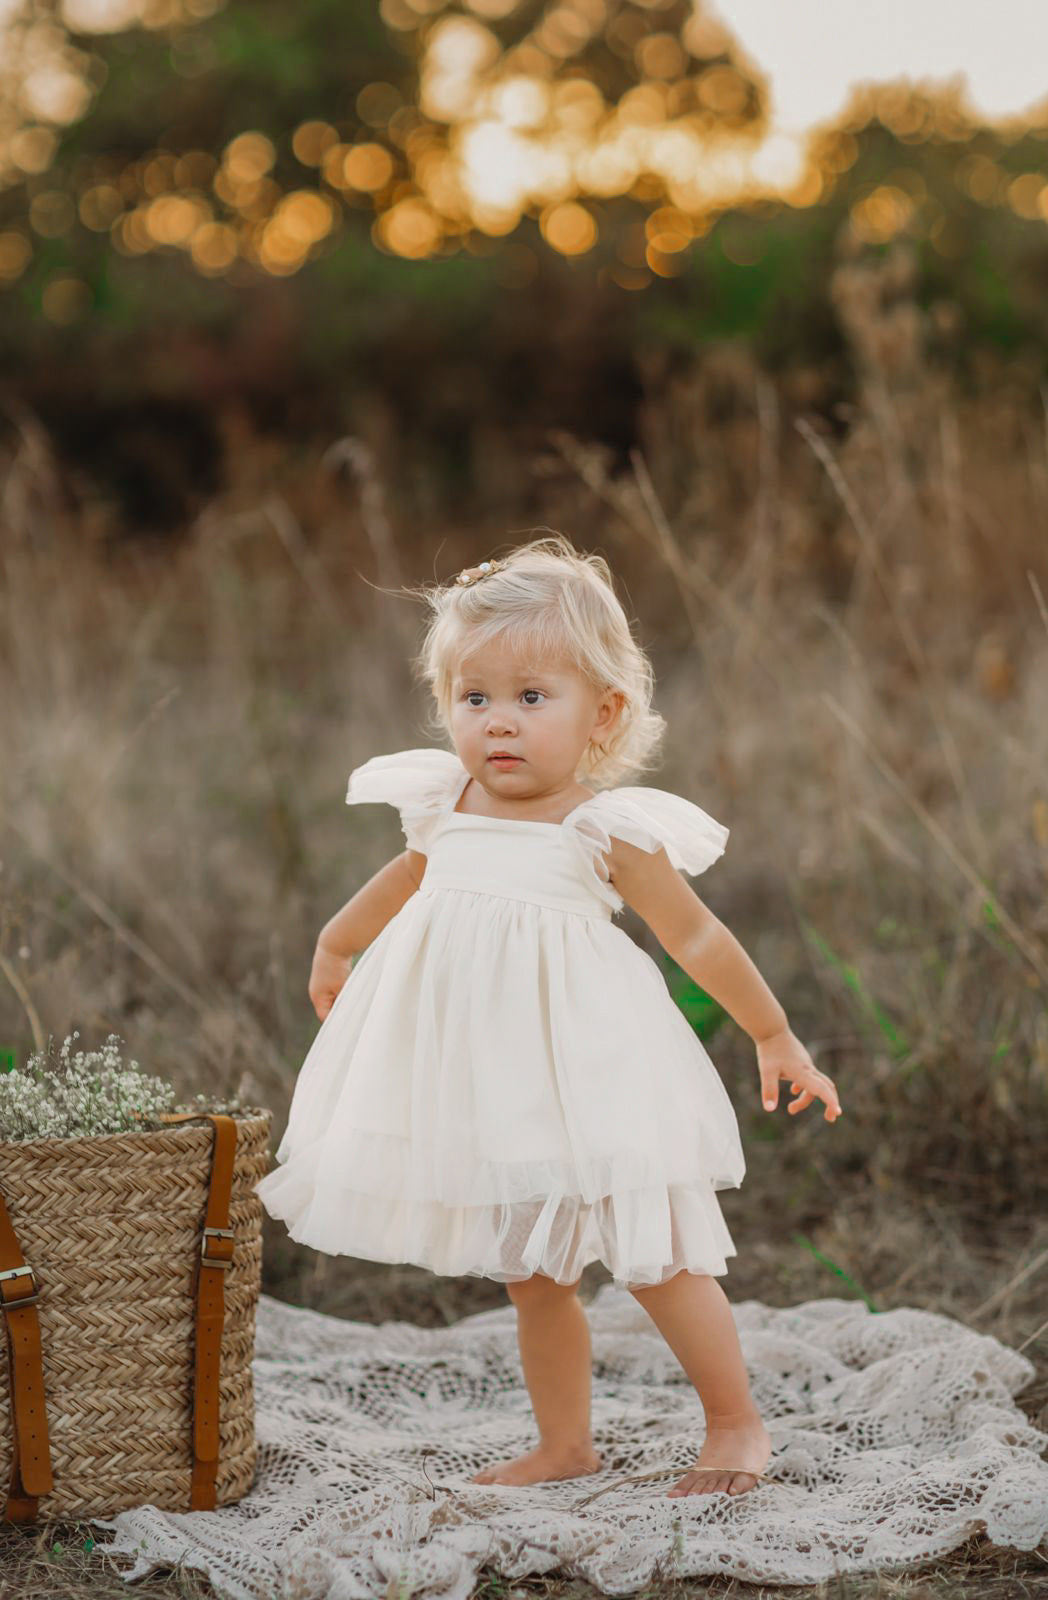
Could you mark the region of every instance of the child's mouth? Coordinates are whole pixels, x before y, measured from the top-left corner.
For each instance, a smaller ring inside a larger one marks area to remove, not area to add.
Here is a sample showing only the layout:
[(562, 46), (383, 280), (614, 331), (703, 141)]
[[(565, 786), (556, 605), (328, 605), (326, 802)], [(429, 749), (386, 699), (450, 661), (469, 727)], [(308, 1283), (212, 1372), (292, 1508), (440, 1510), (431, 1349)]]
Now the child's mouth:
[(497, 766), (509, 768), (515, 766), (523, 759), (515, 756), (503, 756), (493, 755), (487, 759)]

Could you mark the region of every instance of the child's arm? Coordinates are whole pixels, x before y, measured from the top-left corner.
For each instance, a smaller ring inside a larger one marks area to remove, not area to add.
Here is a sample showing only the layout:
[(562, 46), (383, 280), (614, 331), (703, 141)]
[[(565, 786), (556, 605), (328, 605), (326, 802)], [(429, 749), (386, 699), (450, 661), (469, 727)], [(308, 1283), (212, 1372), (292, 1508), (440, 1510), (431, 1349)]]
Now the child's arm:
[(418, 889), (426, 868), (427, 856), (407, 848), (372, 876), (324, 926), (318, 937), (308, 989), (310, 999), (321, 1021), (326, 1016), (352, 967), (353, 957), (367, 947)]
[(620, 897), (643, 918), (668, 954), (750, 1034), (756, 1044), (764, 1107), (771, 1111), (777, 1106), (779, 1079), (788, 1081), (796, 1098), (788, 1104), (790, 1113), (805, 1109), (816, 1097), (826, 1103), (825, 1120), (834, 1121), (842, 1112), (834, 1081), (817, 1069), (806, 1049), (791, 1031), (783, 1008), (742, 946), (685, 882), (662, 848), (652, 853), (614, 837), (608, 859), (611, 881)]

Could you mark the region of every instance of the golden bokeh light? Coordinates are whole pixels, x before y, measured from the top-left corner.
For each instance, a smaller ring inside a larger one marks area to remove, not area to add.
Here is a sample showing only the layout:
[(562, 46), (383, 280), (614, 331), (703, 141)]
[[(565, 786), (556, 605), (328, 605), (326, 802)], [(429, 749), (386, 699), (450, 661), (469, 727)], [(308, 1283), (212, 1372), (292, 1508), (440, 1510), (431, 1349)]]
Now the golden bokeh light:
[(274, 212), (271, 223), (288, 242), (293, 242), (303, 253), (329, 233), (334, 225), (336, 213), (334, 204), (327, 196), (311, 190), (298, 190), (285, 195)]
[(697, 81), (696, 92), (702, 104), (722, 116), (735, 116), (744, 111), (749, 101), (750, 91), (746, 82), (734, 68), (726, 65), (717, 65), (701, 73)]
[(201, 150), (191, 150), (179, 156), (175, 161), (174, 172), (175, 186), (181, 189), (206, 189), (212, 182), (218, 166), (218, 160), (208, 152)]
[[(1007, 127), (992, 156), (979, 151), (971, 108), (957, 84), (932, 92), (904, 81), (861, 84), (834, 123), (791, 132), (768, 124), (768, 86), (722, 22), (697, 1), (684, 19), (673, 0), (551, 0), (529, 9), (518, 0), (381, 0), (376, 12), (410, 62), (418, 98), (394, 65), (317, 118), (302, 121), (276, 139), (253, 127), (235, 134), (220, 152), (175, 149), (173, 133), (131, 158), (75, 156), (51, 179), (63, 128), (81, 116), (106, 80), (106, 64), (88, 48), (89, 36), (139, 27), (165, 34), (163, 50), (194, 52), (195, 22), (218, 11), (225, 0), (54, 0), (0, 0), (0, 75), (18, 91), (6, 113), (0, 101), (0, 186), (22, 184), (25, 224), (0, 233), (0, 282), (15, 282), (33, 260), (33, 237), (57, 241), (77, 226), (109, 238), (122, 255), (182, 249), (199, 273), (217, 277), (245, 261), (281, 277), (295, 273), (323, 248), (347, 215), (367, 216), (377, 246), (410, 261), (466, 250), (491, 255), (496, 281), (511, 287), (530, 282), (538, 266), (534, 248), (504, 241), (524, 222), (535, 222), (549, 249), (565, 259), (597, 254), (599, 279), (632, 291), (682, 271), (692, 245), (714, 227), (726, 260), (745, 267), (761, 259), (761, 229), (719, 225), (724, 212), (772, 202), (802, 209), (825, 202), (868, 149), (862, 130), (879, 124), (901, 143), (971, 141), (950, 159), (959, 199), (1004, 208), (1023, 223), (1048, 222), (1048, 183), (1035, 158), (1009, 160)], [(925, 184), (900, 151), (886, 163), (864, 168), (848, 210), (849, 235), (858, 244), (881, 245), (908, 231), (921, 234), (943, 256), (962, 254), (963, 232), (934, 178)], [(69, 272), (52, 279), (56, 324), (79, 293)], [(1014, 117), (1014, 138), (1046, 122)], [(649, 212), (636, 229), (625, 220), (630, 207)], [(44, 250), (41, 271), (55, 264)]]
[(0, 282), (12, 283), (22, 274), (32, 257), (32, 246), (28, 238), (22, 233), (16, 230), (7, 230), (0, 233)]
[(214, 276), (224, 273), (236, 259), (238, 254), (237, 235), (231, 227), (222, 223), (210, 222), (203, 225), (193, 235), (190, 246), (192, 259), (197, 269), (205, 275)]
[(496, 35), (474, 18), (463, 16), (449, 16), (435, 24), (428, 35), (426, 53), (420, 69), (419, 106), (425, 115), (450, 124), (467, 116), (474, 101), (482, 74), (498, 60), (500, 48)]
[(223, 152), (223, 166), (233, 184), (249, 184), (263, 177), (275, 165), (276, 151), (271, 139), (258, 132), (245, 132), (232, 139)]
[(276, 275), (288, 275), (299, 270), (304, 263), (308, 247), (286, 230), (275, 216), (262, 227), (257, 249), (259, 263), (269, 272)]
[(659, 277), (671, 278), (679, 275), (682, 270), (682, 262), (677, 254), (667, 254), (658, 249), (654, 242), (649, 242), (645, 252), (645, 261), (650, 270)]
[(370, 194), (383, 188), (391, 181), (395, 169), (392, 156), (384, 146), (369, 142), (356, 145), (349, 148), (341, 163), (342, 179), (344, 185)]
[(170, 194), (154, 199), (146, 211), (146, 226), (150, 236), (157, 244), (179, 246), (186, 244), (200, 226), (211, 219), (211, 210), (203, 199)]
[(1018, 215), (1029, 220), (1039, 219), (1046, 214), (1045, 205), (1048, 198), (1048, 181), (1042, 173), (1030, 172), (1019, 175), (1009, 183), (1006, 191), (1009, 204)]
[(62, 0), (62, 13), (64, 20), (71, 30), (78, 33), (105, 33), (122, 31), (131, 27), (142, 19), (144, 7), (143, 0)]
[(692, 225), (689, 216), (678, 208), (666, 206), (658, 208), (649, 214), (644, 225), (645, 236), (655, 250), (662, 255), (672, 254), (687, 248), (694, 236)]
[(596, 221), (591, 212), (574, 200), (555, 206), (540, 217), (540, 229), (548, 244), (559, 253), (568, 257), (584, 254), (597, 243), (598, 231)]
[(387, 250), (409, 259), (423, 259), (439, 249), (443, 233), (438, 219), (430, 207), (419, 198), (404, 198), (378, 217), (373, 226), (373, 235)]
[(479, 17), (488, 20), (500, 20), (508, 16), (515, 8), (520, 0), (466, 0), (468, 8)]
[(1005, 175), (996, 162), (983, 154), (973, 154), (962, 159), (957, 168), (957, 181), (970, 198), (981, 204), (993, 204), (1004, 192), (1007, 181)]
[(363, 122), (372, 127), (379, 128), (385, 127), (403, 103), (403, 97), (398, 89), (388, 82), (378, 81), (367, 85), (357, 94), (356, 105), (357, 114)]
[(468, 225), (470, 215), (469, 200), (462, 184), (459, 163), (446, 151), (436, 149), (425, 151), (415, 166), (415, 181), (431, 205), (446, 218)]
[(489, 99), (490, 110), (497, 120), (511, 129), (531, 129), (540, 127), (550, 113), (551, 97), (548, 85), (538, 80), (515, 73), (492, 87)]
[(894, 184), (882, 184), (852, 206), (849, 213), (851, 225), (857, 237), (864, 242), (878, 244), (886, 242), (905, 229), (914, 213), (914, 203), (912, 197)]
[(731, 37), (721, 21), (695, 8), (682, 27), (682, 42), (690, 54), (697, 59), (711, 59), (728, 53), (732, 46)]
[(124, 210), (124, 201), (120, 192), (113, 184), (96, 184), (82, 192), (79, 201), (79, 213), (82, 223), (90, 230), (100, 232), (108, 231), (116, 217)]
[(621, 127), (634, 126), (655, 126), (666, 122), (667, 105), (663, 86), (645, 82), (628, 90), (619, 101), (614, 114), (613, 123)]
[(52, 162), (57, 144), (56, 136), (51, 129), (41, 126), (32, 126), (21, 129), (13, 135), (8, 146), (8, 152), (11, 160), (22, 173), (33, 175), (41, 174), (48, 170)]
[(160, 195), (174, 188), (177, 183), (176, 175), (178, 160), (172, 152), (160, 151), (146, 159), (141, 175), (141, 185), (146, 194), (153, 196)]
[(302, 123), (295, 131), (292, 138), (292, 151), (302, 165), (321, 166), (326, 152), (338, 143), (338, 134), (335, 128), (327, 122), (316, 120)]
[(798, 209), (807, 208), (816, 205), (823, 195), (825, 185), (822, 175), (816, 170), (808, 170), (796, 183), (782, 191), (782, 198), (791, 206)]
[(149, 209), (146, 204), (125, 212), (114, 221), (110, 236), (114, 245), (121, 253), (132, 256), (143, 254), (152, 249), (154, 242), (148, 228), (147, 218)]
[(51, 278), (42, 290), (42, 309), (48, 320), (59, 326), (67, 326), (82, 318), (92, 306), (92, 296), (89, 287), (81, 278), (67, 274), (58, 274)]
[(671, 80), (683, 76), (688, 69), (688, 60), (679, 40), (673, 33), (656, 33), (641, 39), (635, 47), (634, 56), (638, 69), (647, 78)]
[(576, 137), (591, 136), (609, 110), (598, 86), (587, 78), (572, 78), (552, 87), (543, 83), (538, 84), (544, 98), (552, 102), (551, 121), (554, 127)]
[(596, 196), (603, 197), (627, 193), (638, 176), (637, 157), (629, 151), (622, 140), (616, 139), (580, 153), (575, 162), (575, 172), (580, 188)]
[(344, 169), (345, 159), (353, 147), (345, 143), (337, 142), (325, 150), (319, 163), (320, 171), (324, 181), (333, 187), (343, 190), (348, 187)]
[(520, 223), (521, 212), (513, 207), (506, 208), (480, 200), (473, 200), (471, 204), (471, 215), (475, 227), (490, 238), (505, 237), (512, 233)]

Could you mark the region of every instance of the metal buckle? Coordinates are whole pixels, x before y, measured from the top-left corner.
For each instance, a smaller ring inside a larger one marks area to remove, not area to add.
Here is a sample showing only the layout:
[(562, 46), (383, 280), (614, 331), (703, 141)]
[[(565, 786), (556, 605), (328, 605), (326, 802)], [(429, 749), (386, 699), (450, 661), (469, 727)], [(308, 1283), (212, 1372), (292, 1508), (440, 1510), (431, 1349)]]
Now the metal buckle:
[(200, 1256), (203, 1264), (225, 1270), (233, 1265), (233, 1259), (221, 1259), (207, 1255), (206, 1251), (208, 1236), (227, 1238), (235, 1241), (235, 1230), (228, 1228), (213, 1228), (205, 1226), (201, 1240)]
[(31, 1295), (12, 1300), (6, 1300), (0, 1290), (0, 1308), (5, 1312), (35, 1303), (41, 1296), (41, 1286), (31, 1265), (27, 1264), (22, 1266), (0, 1271), (0, 1280), (11, 1279), (16, 1277), (28, 1275), (31, 1280), (34, 1290)]

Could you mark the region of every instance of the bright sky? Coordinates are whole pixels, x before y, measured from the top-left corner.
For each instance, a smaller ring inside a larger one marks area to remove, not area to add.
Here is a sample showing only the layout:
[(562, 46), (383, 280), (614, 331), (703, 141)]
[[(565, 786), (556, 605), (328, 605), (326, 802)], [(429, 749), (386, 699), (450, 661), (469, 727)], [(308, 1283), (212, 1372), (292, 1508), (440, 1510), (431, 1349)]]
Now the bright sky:
[(783, 130), (798, 131), (833, 118), (841, 110), (853, 82), (907, 79), (941, 84), (960, 75), (967, 79), (967, 97), (976, 111), (992, 119), (1025, 110), (1048, 97), (1048, 0), (926, 0), (709, 0), (703, 10), (719, 17), (770, 81), (772, 122)]

